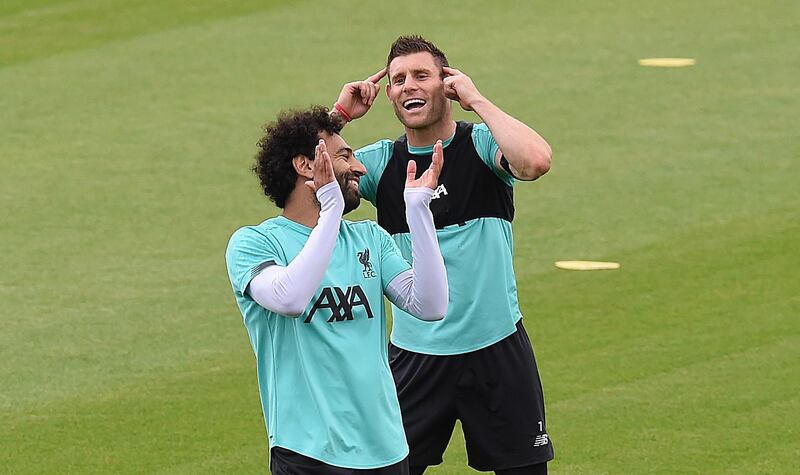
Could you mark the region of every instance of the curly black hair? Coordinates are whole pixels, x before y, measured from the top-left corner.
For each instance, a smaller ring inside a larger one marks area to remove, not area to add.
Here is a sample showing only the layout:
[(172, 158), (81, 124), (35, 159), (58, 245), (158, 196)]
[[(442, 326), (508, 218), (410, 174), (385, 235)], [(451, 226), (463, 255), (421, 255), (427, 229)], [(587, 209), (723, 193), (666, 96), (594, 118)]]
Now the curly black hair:
[(338, 117), (330, 115), (327, 107), (315, 105), (307, 109), (282, 111), (278, 116), (276, 121), (264, 125), (265, 134), (258, 142), (258, 150), (252, 170), (259, 178), (264, 194), (280, 208), (284, 208), (288, 197), (294, 188), (297, 175), (292, 162), (294, 157), (302, 155), (313, 159), (315, 148), (318, 143), (320, 133), (338, 134), (344, 125)]

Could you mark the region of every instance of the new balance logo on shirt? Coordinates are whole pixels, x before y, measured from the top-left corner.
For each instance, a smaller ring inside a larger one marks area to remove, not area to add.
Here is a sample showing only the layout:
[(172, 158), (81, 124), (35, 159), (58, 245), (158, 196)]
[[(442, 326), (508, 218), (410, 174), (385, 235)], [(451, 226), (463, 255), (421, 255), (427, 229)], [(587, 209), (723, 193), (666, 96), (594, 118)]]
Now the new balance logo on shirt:
[(337, 322), (341, 322), (347, 320), (353, 320), (353, 309), (358, 306), (363, 306), (367, 314), (367, 318), (373, 318), (373, 314), (367, 298), (363, 290), (358, 284), (354, 286), (350, 286), (345, 290), (338, 287), (324, 287), (318, 298), (314, 303), (311, 310), (303, 323), (310, 323), (315, 313), (321, 309), (329, 309), (331, 313), (328, 323)]
[(547, 434), (541, 434), (543, 435), (539, 435), (535, 438), (533, 446), (536, 447), (547, 445), (549, 442), (549, 438)]

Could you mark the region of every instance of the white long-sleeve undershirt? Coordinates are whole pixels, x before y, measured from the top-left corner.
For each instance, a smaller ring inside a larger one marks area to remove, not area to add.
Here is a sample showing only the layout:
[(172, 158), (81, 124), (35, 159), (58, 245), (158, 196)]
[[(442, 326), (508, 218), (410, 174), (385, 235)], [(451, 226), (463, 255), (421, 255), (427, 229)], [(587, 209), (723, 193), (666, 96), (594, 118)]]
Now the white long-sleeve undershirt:
[[(344, 207), (344, 202), (338, 182), (332, 182), (320, 188), (316, 193), (321, 206), (319, 220), (299, 254), (286, 266), (273, 265), (266, 268), (252, 279), (248, 287), (248, 293), (262, 307), (283, 315), (296, 317), (302, 314), (321, 283), (333, 252)], [(407, 188), (404, 193), (406, 205), (406, 216), (411, 234), (413, 267), (395, 277), (388, 285), (385, 292), (390, 301), (407, 312), (423, 320), (438, 320), (443, 318), (447, 310), (448, 290), (446, 271), (439, 248), (432, 216), (429, 206), (434, 191), (426, 187), (416, 188)]]
[(262, 307), (280, 314), (295, 317), (301, 315), (322, 281), (335, 245), (344, 208), (344, 199), (338, 182), (334, 181), (319, 188), (316, 193), (321, 209), (317, 224), (311, 232), (303, 248), (288, 266), (270, 265), (252, 279), (248, 287), (249, 294)]
[(434, 191), (426, 187), (405, 188), (404, 197), (406, 208), (406, 217), (412, 241), (412, 269), (401, 273), (389, 283), (385, 292), (388, 299), (398, 307), (423, 320), (429, 321), (442, 319), (446, 313), (448, 301), (448, 285), (446, 271), (439, 247), (432, 215), (429, 206)]

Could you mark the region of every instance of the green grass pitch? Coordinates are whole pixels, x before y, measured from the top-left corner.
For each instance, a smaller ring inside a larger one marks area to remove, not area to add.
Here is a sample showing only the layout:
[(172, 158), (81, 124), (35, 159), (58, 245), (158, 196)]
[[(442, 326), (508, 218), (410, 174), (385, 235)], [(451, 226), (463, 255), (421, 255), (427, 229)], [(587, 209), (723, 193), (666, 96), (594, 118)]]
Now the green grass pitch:
[[(800, 145), (797, 128), (800, 108), (799, 3), (792, 1), (442, 1), (373, 2), (128, 0), (4, 0), (0, 10), (0, 473), (99, 473), (132, 474), (265, 473), (268, 461), (251, 349), (227, 281), (223, 253), (232, 230), (276, 214), (248, 171), (262, 124), (283, 108), (332, 103), (344, 82), (365, 77), (383, 65), (390, 42), (400, 34), (420, 33), (435, 41), (493, 102), (540, 131), (554, 146), (554, 167), (542, 180), (516, 188), (515, 261), (525, 322), (535, 347), (546, 392), (549, 430), (558, 453), (550, 471), (560, 474), (707, 473), (798, 473), (800, 462)], [(353, 147), (402, 133), (386, 101), (381, 98), (368, 117), (347, 127), (344, 136)], [(611, 260), (623, 263), (619, 271), (573, 273), (554, 269), (554, 260)], [(457, 430), (437, 474), (468, 474), (462, 435)], [(665, 56), (696, 58), (697, 66), (671, 69), (641, 68), (638, 58)], [(372, 207), (364, 203), (355, 218), (372, 217)]]

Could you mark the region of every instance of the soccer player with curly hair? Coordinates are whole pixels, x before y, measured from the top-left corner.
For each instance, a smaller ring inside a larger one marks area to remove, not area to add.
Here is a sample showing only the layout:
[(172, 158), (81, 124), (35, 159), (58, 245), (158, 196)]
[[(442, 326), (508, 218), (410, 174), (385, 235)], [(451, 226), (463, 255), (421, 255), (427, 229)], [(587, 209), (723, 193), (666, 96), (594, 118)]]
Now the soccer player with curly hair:
[(416, 162), (409, 162), (403, 194), (415, 265), (410, 266), (387, 233), (372, 221), (351, 222), (341, 218), (360, 203), (359, 183), (366, 171), (339, 133), (342, 123), (321, 106), (305, 110), (285, 112), (267, 126), (253, 166), (265, 193), (282, 211), (281, 215), (235, 231), (229, 242), (226, 255), (229, 278), (255, 354), (260, 398), (269, 437), (271, 471), (276, 475), (352, 475), (356, 474), (397, 475), (408, 474), (407, 447), (398, 400), (388, 360), (384, 295), (396, 306), (424, 321), (440, 320), (446, 312), (448, 297), (447, 279), (429, 207), (441, 168), (442, 144), (437, 144), (431, 164), (417, 177)]

